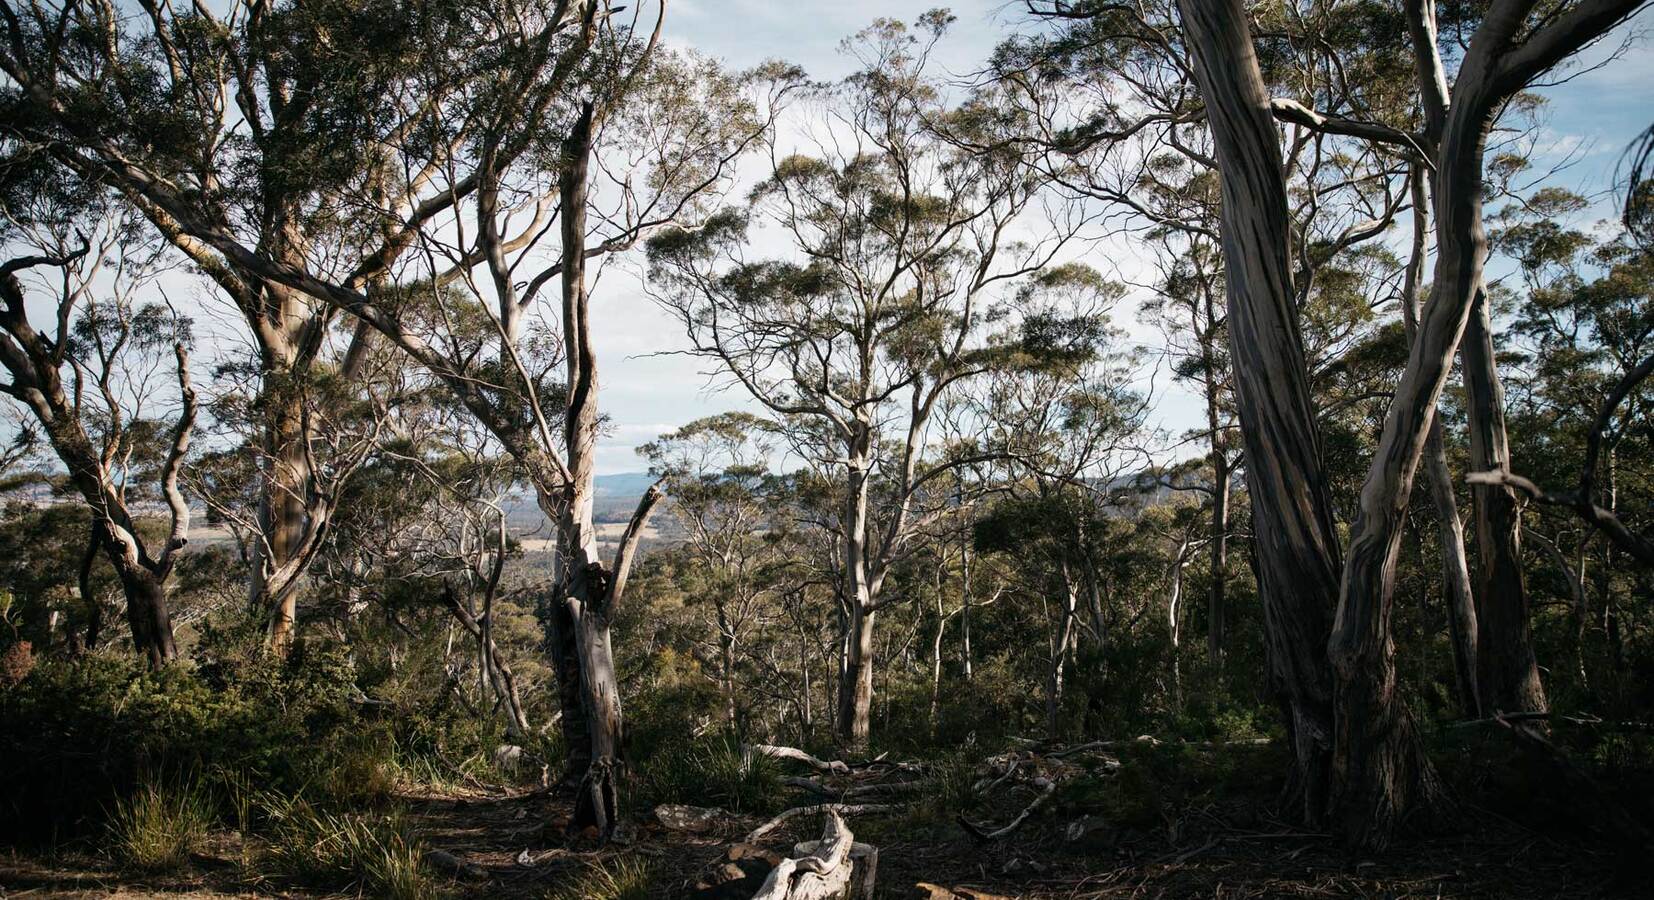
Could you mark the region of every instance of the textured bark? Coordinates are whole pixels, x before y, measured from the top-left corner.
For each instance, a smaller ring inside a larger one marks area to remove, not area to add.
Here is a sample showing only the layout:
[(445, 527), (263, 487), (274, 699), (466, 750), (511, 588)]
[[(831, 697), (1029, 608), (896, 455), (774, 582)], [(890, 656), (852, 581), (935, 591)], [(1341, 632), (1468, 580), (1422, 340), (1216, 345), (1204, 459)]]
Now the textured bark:
[(1431, 299), (1420, 320), (1407, 365), (1396, 388), (1361, 494), (1357, 516), (1353, 523), (1329, 653), (1336, 675), (1337, 730), (1331, 808), (1344, 819), (1347, 837), (1356, 845), (1380, 849), (1410, 813), (1437, 805), (1441, 791), (1396, 688), (1393, 645), (1389, 633), (1396, 563), (1411, 489), (1444, 383), (1481, 286), (1488, 247), (1482, 219), (1483, 157), (1496, 109), (1531, 81), (1638, 8), (1636, 0), (1583, 0), (1516, 43), (1535, 5), (1531, 0), (1499, 0), (1488, 7), (1466, 50), (1450, 97), (1443, 93), (1442, 67), (1434, 40), (1434, 8), (1427, 0), (1409, 0), (1407, 8), (1434, 161), (1437, 256)]
[(1325, 641), (1337, 589), (1338, 543), (1321, 456), (1292, 286), (1286, 195), (1280, 146), (1241, 2), (1180, 0), (1179, 4), (1216, 149), (1222, 183), (1222, 240), (1227, 274), (1228, 318), (1237, 403), (1245, 448), (1255, 536), (1254, 561), (1262, 600), (1270, 685), (1285, 711), (1294, 760), (1289, 790), (1302, 818), (1318, 822), (1326, 798), (1332, 719)]
[[(298, 578), (268, 579), (266, 573), (287, 569), (302, 551), (306, 520), (305, 497), (308, 490), (308, 460), (305, 453), (306, 430), (303, 423), (303, 399), (289, 376), (267, 376), (263, 400), (269, 405), (264, 436), (265, 473), (261, 488), (260, 525), (267, 549), (260, 545), (253, 572), (254, 608), (265, 610), (269, 618), (268, 641), (271, 652), (284, 653), (290, 648), (297, 629)], [(272, 388), (272, 382), (289, 384)]]
[[(1463, 526), (1458, 512), (1456, 495), (1445, 451), (1444, 431), (1438, 410), (1430, 426), (1423, 453), (1438, 524), (1445, 601), (1462, 711), (1470, 719), (1483, 716), (1476, 669), (1478, 621), (1465, 547)], [(1429, 227), (1429, 193), (1421, 166), (1414, 166), (1409, 176), (1413, 207), (1413, 237), (1410, 259), (1404, 277), (1402, 305), (1404, 327), (1409, 344), (1417, 337)]]
[[(1477, 544), (1477, 690), (1488, 710), (1500, 712), (1545, 712), (1547, 704), (1531, 642), (1529, 604), (1521, 558), (1521, 519), (1514, 490), (1506, 484), (1477, 483), (1472, 486)], [(1510, 471), (1510, 460), (1505, 424), (1503, 391), (1497, 373), (1486, 292), (1478, 289), (1460, 352), (1467, 398), (1471, 471)]]

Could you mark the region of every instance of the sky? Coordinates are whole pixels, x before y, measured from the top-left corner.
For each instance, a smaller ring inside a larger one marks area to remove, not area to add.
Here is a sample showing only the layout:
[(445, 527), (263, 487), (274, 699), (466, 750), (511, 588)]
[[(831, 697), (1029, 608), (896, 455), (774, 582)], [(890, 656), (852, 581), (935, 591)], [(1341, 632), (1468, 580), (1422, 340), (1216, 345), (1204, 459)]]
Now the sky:
[[(680, 328), (656, 307), (631, 273), (611, 266), (593, 292), (594, 341), (602, 362), (600, 404), (613, 426), (599, 447), (598, 468), (600, 475), (646, 469), (634, 447), (700, 416), (753, 407), (740, 388), (706, 375), (707, 362), (681, 355), (659, 355), (686, 347)], [(672, 0), (664, 33), (666, 41), (719, 59), (737, 69), (778, 57), (803, 66), (814, 80), (835, 80), (849, 73), (852, 63), (838, 52), (839, 42), (882, 16), (911, 21), (938, 3), (859, 0), (828, 2), (760, 0)], [(1592, 215), (1612, 215), (1611, 185), (1621, 152), (1654, 117), (1654, 50), (1646, 39), (1638, 39), (1608, 66), (1592, 69), (1636, 32), (1654, 25), (1654, 15), (1645, 14), (1586, 52), (1570, 81), (1541, 91), (1550, 99), (1548, 118), (1538, 149), (1539, 164), (1574, 159), (1559, 180), (1598, 200)], [(1021, 4), (994, 0), (949, 4), (957, 19), (934, 56), (945, 74), (965, 78), (980, 68), (997, 42), (1020, 26)], [(1157, 424), (1173, 434), (1196, 424), (1199, 414), (1195, 399), (1161, 377), (1154, 383), (1162, 394), (1156, 406)], [(1129, 296), (1114, 316), (1134, 341), (1153, 342), (1154, 333), (1137, 322), (1135, 308), (1141, 297)], [(1137, 254), (1127, 243), (1117, 241), (1092, 248), (1093, 262), (1106, 271)], [(1397, 240), (1408, 231), (1404, 223), (1397, 225)]]

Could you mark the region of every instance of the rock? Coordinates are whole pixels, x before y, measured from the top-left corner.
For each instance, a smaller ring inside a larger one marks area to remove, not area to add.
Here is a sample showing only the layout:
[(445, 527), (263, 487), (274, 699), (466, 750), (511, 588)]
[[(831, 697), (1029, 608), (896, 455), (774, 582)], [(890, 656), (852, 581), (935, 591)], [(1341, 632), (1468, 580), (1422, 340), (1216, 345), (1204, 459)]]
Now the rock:
[(655, 808), (654, 813), (657, 820), (667, 829), (692, 833), (699, 833), (710, 831), (729, 818), (730, 814), (726, 811), (718, 808), (706, 808), (675, 804), (663, 804)]
[(774, 866), (771, 862), (759, 856), (743, 856), (737, 859), (713, 864), (698, 880), (694, 888), (687, 896), (700, 900), (749, 900), (762, 885)]

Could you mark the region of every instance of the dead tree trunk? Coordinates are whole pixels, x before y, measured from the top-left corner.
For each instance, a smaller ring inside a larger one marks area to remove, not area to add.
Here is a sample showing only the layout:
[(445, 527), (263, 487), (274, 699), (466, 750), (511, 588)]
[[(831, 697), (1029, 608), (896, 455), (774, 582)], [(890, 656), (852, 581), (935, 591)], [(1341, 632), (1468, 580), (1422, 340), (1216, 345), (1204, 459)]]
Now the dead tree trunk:
[(1285, 711), (1294, 760), (1288, 793), (1305, 820), (1319, 821), (1327, 793), (1332, 727), (1330, 680), (1324, 644), (1337, 591), (1339, 548), (1322, 461), (1292, 285), (1286, 194), (1280, 146), (1241, 1), (1180, 0), (1179, 5), (1216, 149), (1222, 184), (1222, 236), (1227, 278), (1229, 331), (1255, 534), (1254, 558), (1263, 608), (1270, 685)]

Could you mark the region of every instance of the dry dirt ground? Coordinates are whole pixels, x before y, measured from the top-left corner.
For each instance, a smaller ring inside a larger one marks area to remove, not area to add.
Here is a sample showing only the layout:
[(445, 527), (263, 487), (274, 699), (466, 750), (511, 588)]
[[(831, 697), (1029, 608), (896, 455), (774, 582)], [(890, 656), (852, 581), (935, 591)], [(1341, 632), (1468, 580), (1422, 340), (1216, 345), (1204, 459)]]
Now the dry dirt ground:
[[(1506, 898), (1654, 897), (1648, 861), (1618, 861), (1588, 845), (1563, 843), (1496, 819), (1478, 833), (1405, 840), (1388, 855), (1372, 859), (1350, 857), (1326, 836), (1301, 833), (1266, 819), (1236, 826), (1215, 809), (1192, 811), (1162, 831), (1109, 833), (1069, 843), (1059, 816), (1036, 819), (1005, 841), (979, 844), (950, 822), (852, 819), (857, 836), (878, 845), (881, 898), (1094, 898), (1251, 897)], [(721, 896), (696, 892), (697, 882), (729, 860), (731, 848), (760, 818), (732, 819), (713, 832), (689, 835), (644, 822), (623, 833), (625, 845), (590, 850), (561, 838), (569, 802), (546, 794), (476, 790), (404, 795), (426, 844), (461, 860), (473, 870), (448, 882), (449, 897), (542, 898), (591, 865), (628, 853), (652, 860), (660, 897), (751, 896), (737, 888)], [(257, 853), (232, 835), (219, 835), (182, 875), (150, 878), (129, 877), (89, 850), (63, 850), (47, 857), (0, 850), (0, 897), (183, 898), (356, 896), (299, 891), (253, 877), (241, 858)], [(767, 840), (773, 850), (813, 835), (819, 824), (803, 820)], [(937, 884), (950, 892), (923, 890), (919, 883)]]

